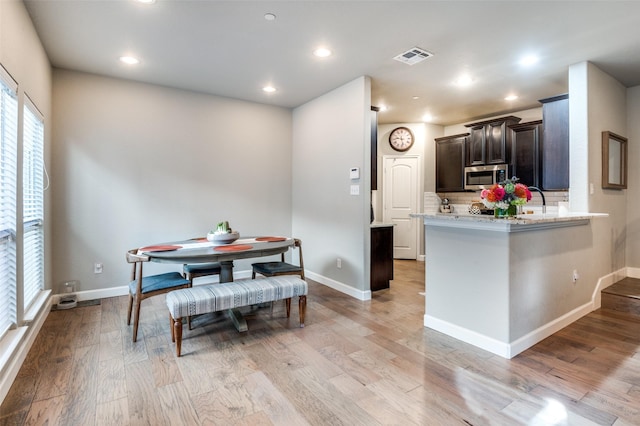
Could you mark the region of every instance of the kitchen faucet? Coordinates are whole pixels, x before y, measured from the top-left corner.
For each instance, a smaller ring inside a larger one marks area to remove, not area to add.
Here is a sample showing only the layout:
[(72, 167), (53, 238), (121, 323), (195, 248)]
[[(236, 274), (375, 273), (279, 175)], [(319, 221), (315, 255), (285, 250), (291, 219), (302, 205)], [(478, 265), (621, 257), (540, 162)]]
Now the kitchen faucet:
[(546, 202), (544, 194), (540, 188), (534, 186), (530, 186), (527, 188), (531, 191), (533, 190), (539, 192), (542, 198), (542, 213), (545, 214), (546, 212)]

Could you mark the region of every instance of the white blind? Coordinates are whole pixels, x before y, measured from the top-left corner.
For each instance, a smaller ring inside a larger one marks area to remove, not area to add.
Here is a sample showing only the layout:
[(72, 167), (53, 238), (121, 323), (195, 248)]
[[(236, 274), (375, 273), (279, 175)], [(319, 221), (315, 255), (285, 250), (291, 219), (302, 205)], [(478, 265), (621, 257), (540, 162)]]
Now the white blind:
[(9, 328), (16, 323), (16, 246), (15, 242), (16, 228), (17, 147), (17, 126), (18, 118), (17, 85), (4, 68), (0, 65), (0, 339)]
[(23, 242), (24, 274), (24, 308), (27, 309), (44, 286), (44, 187), (43, 183), (44, 159), (44, 122), (41, 114), (29, 98), (25, 96), (23, 131), (23, 210), (24, 238)]

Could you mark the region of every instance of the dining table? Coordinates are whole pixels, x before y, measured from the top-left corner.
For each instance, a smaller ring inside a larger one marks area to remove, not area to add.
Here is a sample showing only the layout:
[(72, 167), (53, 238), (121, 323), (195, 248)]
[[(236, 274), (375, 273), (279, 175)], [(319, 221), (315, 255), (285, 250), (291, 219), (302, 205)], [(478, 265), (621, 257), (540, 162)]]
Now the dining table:
[[(294, 243), (294, 239), (290, 237), (274, 236), (259, 236), (257, 237), (243, 237), (227, 244), (213, 242), (204, 237), (156, 244), (140, 248), (138, 252), (149, 257), (150, 261), (160, 263), (185, 264), (192, 264), (218, 262), (221, 267), (219, 280), (220, 284), (233, 282), (233, 260), (264, 257), (285, 253)], [(238, 309), (228, 310), (229, 315), (238, 331), (244, 331), (248, 329), (246, 321)]]

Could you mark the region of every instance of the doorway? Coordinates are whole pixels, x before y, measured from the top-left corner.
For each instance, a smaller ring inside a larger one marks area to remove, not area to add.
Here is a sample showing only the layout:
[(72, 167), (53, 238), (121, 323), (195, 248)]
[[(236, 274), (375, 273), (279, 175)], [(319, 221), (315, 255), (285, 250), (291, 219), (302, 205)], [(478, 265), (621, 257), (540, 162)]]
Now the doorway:
[(394, 224), (394, 246), (393, 250), (395, 259), (417, 259), (418, 251), (419, 231), (418, 220), (409, 216), (413, 213), (418, 213), (420, 192), (419, 179), (421, 175), (420, 170), (420, 157), (412, 155), (390, 156), (384, 155), (383, 160), (383, 222)]

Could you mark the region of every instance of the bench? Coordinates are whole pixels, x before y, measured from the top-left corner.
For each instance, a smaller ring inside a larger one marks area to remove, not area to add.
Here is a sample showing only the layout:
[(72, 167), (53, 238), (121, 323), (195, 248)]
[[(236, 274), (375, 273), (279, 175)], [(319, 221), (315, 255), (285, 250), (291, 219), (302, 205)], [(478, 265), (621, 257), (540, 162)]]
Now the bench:
[(167, 292), (166, 300), (170, 315), (170, 321), (172, 341), (176, 343), (176, 353), (179, 358), (181, 354), (182, 332), (182, 319), (197, 315), (215, 312), (280, 300), (285, 300), (287, 317), (290, 317), (290, 305), (292, 297), (299, 296), (299, 309), (300, 327), (304, 327), (304, 320), (306, 308), (306, 296), (308, 289), (307, 283), (298, 276), (286, 275), (250, 280), (245, 280), (227, 283), (198, 286)]

